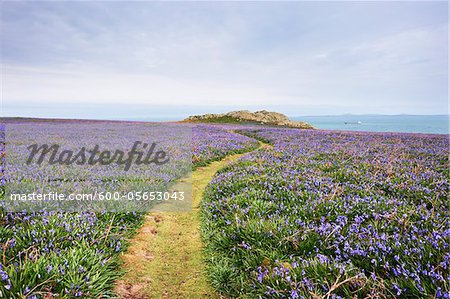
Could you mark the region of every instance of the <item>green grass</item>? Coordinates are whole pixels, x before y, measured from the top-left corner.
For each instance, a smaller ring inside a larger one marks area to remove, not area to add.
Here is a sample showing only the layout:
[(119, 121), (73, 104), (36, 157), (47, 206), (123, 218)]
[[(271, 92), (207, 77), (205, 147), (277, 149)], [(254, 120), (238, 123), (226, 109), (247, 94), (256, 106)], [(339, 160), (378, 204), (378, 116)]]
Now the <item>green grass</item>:
[(211, 285), (205, 267), (203, 251), (203, 245), (200, 234), (199, 205), (206, 187), (216, 172), (244, 154), (240, 153), (228, 156), (219, 161), (210, 162), (208, 166), (196, 168), (191, 177), (193, 189), (192, 212), (174, 212), (152, 213), (147, 216), (145, 224), (131, 241), (130, 249), (122, 256), (126, 273), (117, 284), (116, 291), (121, 297), (142, 298), (220, 298)]
[(189, 120), (189, 122), (212, 123), (230, 123), (234, 124), (251, 123), (249, 122), (244, 122), (234, 117), (228, 116), (218, 116), (220, 117), (215, 117), (207, 118), (200, 120)]
[[(17, 221), (9, 219), (7, 226), (3, 222), (0, 228), (0, 238), (2, 245), (1, 271), (3, 280), (0, 284), (0, 293), (7, 298), (42, 298), (51, 296), (61, 298), (83, 297), (88, 298), (106, 298), (114, 295), (112, 288), (114, 282), (121, 274), (117, 269), (120, 264), (119, 253), (126, 249), (125, 237), (131, 237), (135, 229), (142, 224), (142, 217), (136, 214), (118, 213), (95, 214), (91, 213), (53, 213), (49, 214), (37, 213), (22, 217)], [(2, 214), (0, 218), (4, 222), (6, 215)]]

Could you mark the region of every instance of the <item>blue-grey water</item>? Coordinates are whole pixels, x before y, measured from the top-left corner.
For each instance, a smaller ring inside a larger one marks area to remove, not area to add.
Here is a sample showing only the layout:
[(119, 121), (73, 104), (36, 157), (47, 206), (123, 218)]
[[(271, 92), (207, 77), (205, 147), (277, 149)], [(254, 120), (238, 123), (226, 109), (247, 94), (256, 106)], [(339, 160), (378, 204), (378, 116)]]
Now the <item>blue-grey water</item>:
[(305, 116), (291, 117), (292, 120), (305, 121), (320, 129), (344, 130), (355, 131), (390, 132), (424, 133), (445, 134), (449, 134), (449, 115), (340, 115), (334, 116)]

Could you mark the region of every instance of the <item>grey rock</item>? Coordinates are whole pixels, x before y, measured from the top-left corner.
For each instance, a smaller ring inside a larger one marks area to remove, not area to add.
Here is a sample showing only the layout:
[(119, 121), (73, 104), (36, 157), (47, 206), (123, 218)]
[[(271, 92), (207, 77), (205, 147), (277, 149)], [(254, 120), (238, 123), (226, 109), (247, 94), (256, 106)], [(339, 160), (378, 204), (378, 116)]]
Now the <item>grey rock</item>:
[(234, 123), (238, 122), (252, 122), (262, 124), (288, 127), (306, 129), (314, 129), (314, 127), (307, 123), (303, 122), (291, 121), (286, 115), (276, 112), (272, 112), (264, 110), (253, 112), (246, 110), (241, 110), (220, 114), (209, 114), (189, 116), (188, 118), (183, 121), (188, 122), (230, 122)]

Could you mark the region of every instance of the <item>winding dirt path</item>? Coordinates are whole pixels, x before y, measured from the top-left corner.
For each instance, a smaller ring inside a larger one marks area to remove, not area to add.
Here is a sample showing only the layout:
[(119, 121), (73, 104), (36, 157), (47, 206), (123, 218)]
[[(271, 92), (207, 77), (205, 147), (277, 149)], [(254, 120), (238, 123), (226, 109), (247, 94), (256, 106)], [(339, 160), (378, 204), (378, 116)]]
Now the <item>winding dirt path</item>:
[(213, 162), (207, 166), (196, 169), (192, 174), (192, 210), (188, 212), (154, 212), (147, 215), (144, 224), (132, 240), (129, 248), (122, 256), (126, 273), (116, 285), (116, 292), (120, 298), (138, 299), (155, 298), (220, 298), (208, 283), (203, 259), (202, 244), (199, 228), (200, 227), (199, 206), (204, 191), (207, 185), (218, 170), (247, 153), (228, 156), (219, 161)]

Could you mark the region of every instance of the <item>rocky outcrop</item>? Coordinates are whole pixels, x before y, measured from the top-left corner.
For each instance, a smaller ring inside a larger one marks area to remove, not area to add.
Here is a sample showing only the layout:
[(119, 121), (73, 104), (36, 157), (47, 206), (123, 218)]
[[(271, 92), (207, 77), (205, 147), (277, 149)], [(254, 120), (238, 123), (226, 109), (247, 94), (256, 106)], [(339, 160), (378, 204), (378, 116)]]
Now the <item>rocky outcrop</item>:
[(263, 110), (254, 112), (251, 112), (247, 110), (241, 110), (239, 111), (234, 111), (222, 114), (211, 114), (197, 115), (191, 116), (184, 120), (186, 122), (207, 122), (230, 123), (255, 123), (269, 125), (290, 127), (294, 128), (309, 129), (315, 128), (308, 123), (304, 122), (291, 121), (286, 115), (280, 113)]

